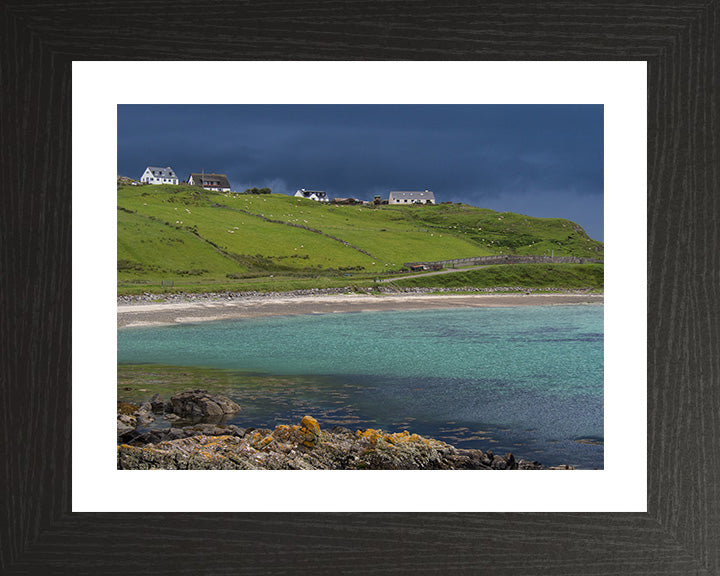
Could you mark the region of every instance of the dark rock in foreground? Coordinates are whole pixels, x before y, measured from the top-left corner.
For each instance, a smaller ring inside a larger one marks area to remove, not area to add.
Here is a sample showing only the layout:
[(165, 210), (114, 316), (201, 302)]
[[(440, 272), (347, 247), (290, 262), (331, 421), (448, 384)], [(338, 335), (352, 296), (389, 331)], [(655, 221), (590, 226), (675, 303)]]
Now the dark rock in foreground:
[(240, 406), (225, 396), (211, 394), (206, 390), (197, 389), (185, 391), (174, 395), (170, 398), (173, 413), (181, 417), (194, 417), (217, 416), (239, 412), (241, 410)]
[(164, 402), (162, 396), (159, 394), (154, 394), (150, 401), (151, 407), (153, 412), (161, 414), (164, 412)]
[[(188, 390), (173, 396), (167, 406), (158, 394), (154, 395), (150, 401), (139, 406), (122, 400), (117, 403), (117, 438), (118, 444), (144, 445), (179, 439), (195, 435), (231, 435), (242, 436), (244, 431), (232, 425), (228, 426), (220, 423), (226, 414), (240, 412), (240, 406), (225, 396), (209, 394), (206, 390)], [(196, 423), (182, 427), (162, 429), (147, 429), (156, 419), (155, 414), (163, 415), (163, 419), (169, 422), (185, 418), (185, 422), (203, 420), (205, 423)], [(166, 407), (175, 412), (164, 414)], [(218, 421), (213, 424), (208, 421)]]
[[(373, 429), (353, 431), (340, 427), (321, 431), (315, 419), (306, 416), (300, 425), (292, 426), (281, 425), (272, 430), (253, 430), (246, 432), (235, 427), (229, 427), (225, 434), (216, 435), (224, 430), (215, 426), (206, 431), (214, 435), (207, 435), (204, 429), (183, 431), (175, 428), (163, 432), (170, 438), (193, 431), (195, 435), (177, 439), (167, 439), (156, 444), (138, 445), (119, 444), (117, 450), (117, 469), (346, 469), (397, 469), (416, 470), (467, 469), (478, 470), (549, 469), (536, 462), (516, 461), (512, 454), (501, 456), (475, 449), (459, 449), (440, 441), (405, 432), (392, 434)], [(572, 467), (558, 467), (566, 470)]]

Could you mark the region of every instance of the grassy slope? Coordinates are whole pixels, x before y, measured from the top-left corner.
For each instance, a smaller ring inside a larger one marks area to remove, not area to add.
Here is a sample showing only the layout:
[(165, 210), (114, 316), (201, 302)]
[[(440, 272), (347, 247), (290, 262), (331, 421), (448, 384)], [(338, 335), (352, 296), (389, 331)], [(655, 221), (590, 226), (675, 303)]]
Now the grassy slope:
[[(462, 205), (383, 207), (337, 206), (281, 195), (242, 195), (213, 193), (187, 186), (119, 186), (118, 191), (118, 272), (119, 292), (157, 291), (161, 280), (172, 280), (179, 289), (283, 289), (348, 285), (346, 274), (353, 273), (352, 282), (363, 284), (382, 274), (399, 270), (406, 261), (426, 261), (503, 253), (571, 255), (602, 258), (602, 243), (590, 240), (578, 225), (565, 220), (532, 218)], [(320, 234), (283, 223), (288, 223), (320, 230)], [(355, 249), (329, 237), (334, 236), (362, 250)], [(269, 222), (263, 218), (284, 222)]]
[(430, 211), (423, 206), (395, 208), (403, 210), (420, 225), (426, 225), (450, 232), (494, 253), (504, 253), (586, 257), (603, 259), (603, 243), (591, 239), (580, 226), (569, 220), (557, 218), (536, 218), (508, 212), (500, 212), (459, 204), (434, 206)]
[(421, 276), (416, 278), (394, 281), (394, 285), (400, 287), (446, 287), (451, 288), (474, 287), (494, 287), (551, 288), (589, 288), (600, 291), (604, 289), (603, 264), (516, 264), (491, 266), (486, 268), (433, 276)]
[[(275, 220), (280, 220), (320, 230), (326, 234), (343, 240), (366, 251), (375, 258), (369, 257), (355, 251), (356, 255), (348, 255), (347, 249), (337, 242), (314, 234), (318, 241), (317, 248), (321, 251), (320, 244), (332, 253), (308, 253), (312, 259), (322, 257), (338, 268), (347, 257), (353, 260), (345, 265), (362, 265), (367, 271), (384, 272), (386, 268), (398, 269), (421, 253), (423, 259), (439, 259), (450, 253), (470, 255), (477, 253), (477, 247), (462, 238), (446, 234), (444, 239), (434, 239), (437, 235), (423, 231), (401, 214), (359, 206), (345, 206), (325, 205), (309, 200), (294, 198), (281, 195), (253, 196), (224, 197), (221, 202), (229, 208), (247, 210)], [(285, 228), (286, 233), (295, 229), (274, 224), (273, 232), (277, 234), (279, 228)]]
[(198, 275), (202, 270), (204, 274), (224, 275), (229, 270), (245, 270), (231, 259), (221, 254), (210, 245), (199, 239), (190, 231), (169, 226), (160, 222), (118, 210), (118, 273), (120, 278), (161, 275), (165, 278), (176, 278), (191, 275)]

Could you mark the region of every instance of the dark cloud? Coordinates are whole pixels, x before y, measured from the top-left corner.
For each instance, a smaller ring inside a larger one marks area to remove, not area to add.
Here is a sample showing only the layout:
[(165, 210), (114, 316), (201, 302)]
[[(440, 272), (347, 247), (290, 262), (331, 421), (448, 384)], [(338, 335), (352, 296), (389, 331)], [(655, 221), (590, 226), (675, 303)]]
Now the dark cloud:
[(603, 238), (603, 106), (485, 106), (285, 105), (178, 106), (122, 105), (118, 107), (118, 173), (138, 178), (147, 164), (172, 165), (182, 178), (198, 170), (226, 173), (235, 189), (243, 189), (249, 185), (268, 186), (281, 193), (292, 193), (300, 187), (323, 189), (334, 195), (370, 199), (376, 193), (385, 194), (392, 189), (433, 189), (439, 199), (534, 215), (570, 218), (583, 226), (593, 238)]

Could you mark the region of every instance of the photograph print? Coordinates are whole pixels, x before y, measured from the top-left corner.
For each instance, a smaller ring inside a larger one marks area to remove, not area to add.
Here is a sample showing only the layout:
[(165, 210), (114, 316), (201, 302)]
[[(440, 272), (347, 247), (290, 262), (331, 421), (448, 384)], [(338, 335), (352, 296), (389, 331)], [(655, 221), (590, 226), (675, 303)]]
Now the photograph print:
[(249, 105), (117, 105), (117, 469), (292, 470), (599, 470), (604, 468), (604, 109), (602, 105)]

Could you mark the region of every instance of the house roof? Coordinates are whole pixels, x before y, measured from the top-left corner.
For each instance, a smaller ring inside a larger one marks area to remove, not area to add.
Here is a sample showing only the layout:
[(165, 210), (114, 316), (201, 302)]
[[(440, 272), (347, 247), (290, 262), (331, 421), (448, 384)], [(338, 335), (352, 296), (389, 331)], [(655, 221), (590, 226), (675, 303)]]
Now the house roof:
[(197, 185), (204, 186), (208, 186), (222, 188), (230, 188), (230, 185), (227, 176), (223, 174), (205, 173), (191, 173), (190, 176)]
[(433, 200), (435, 199), (433, 191), (426, 190), (424, 191), (391, 191), (389, 195), (389, 199), (396, 199), (419, 200), (426, 200), (430, 199)]
[(147, 166), (145, 170), (150, 170), (156, 176), (164, 178), (176, 178), (176, 175), (171, 167), (165, 167)]
[(300, 193), (305, 197), (310, 197), (311, 195), (315, 195), (320, 198), (321, 198), (326, 196), (326, 192), (322, 191), (315, 191), (311, 190), (299, 189), (296, 194)]

